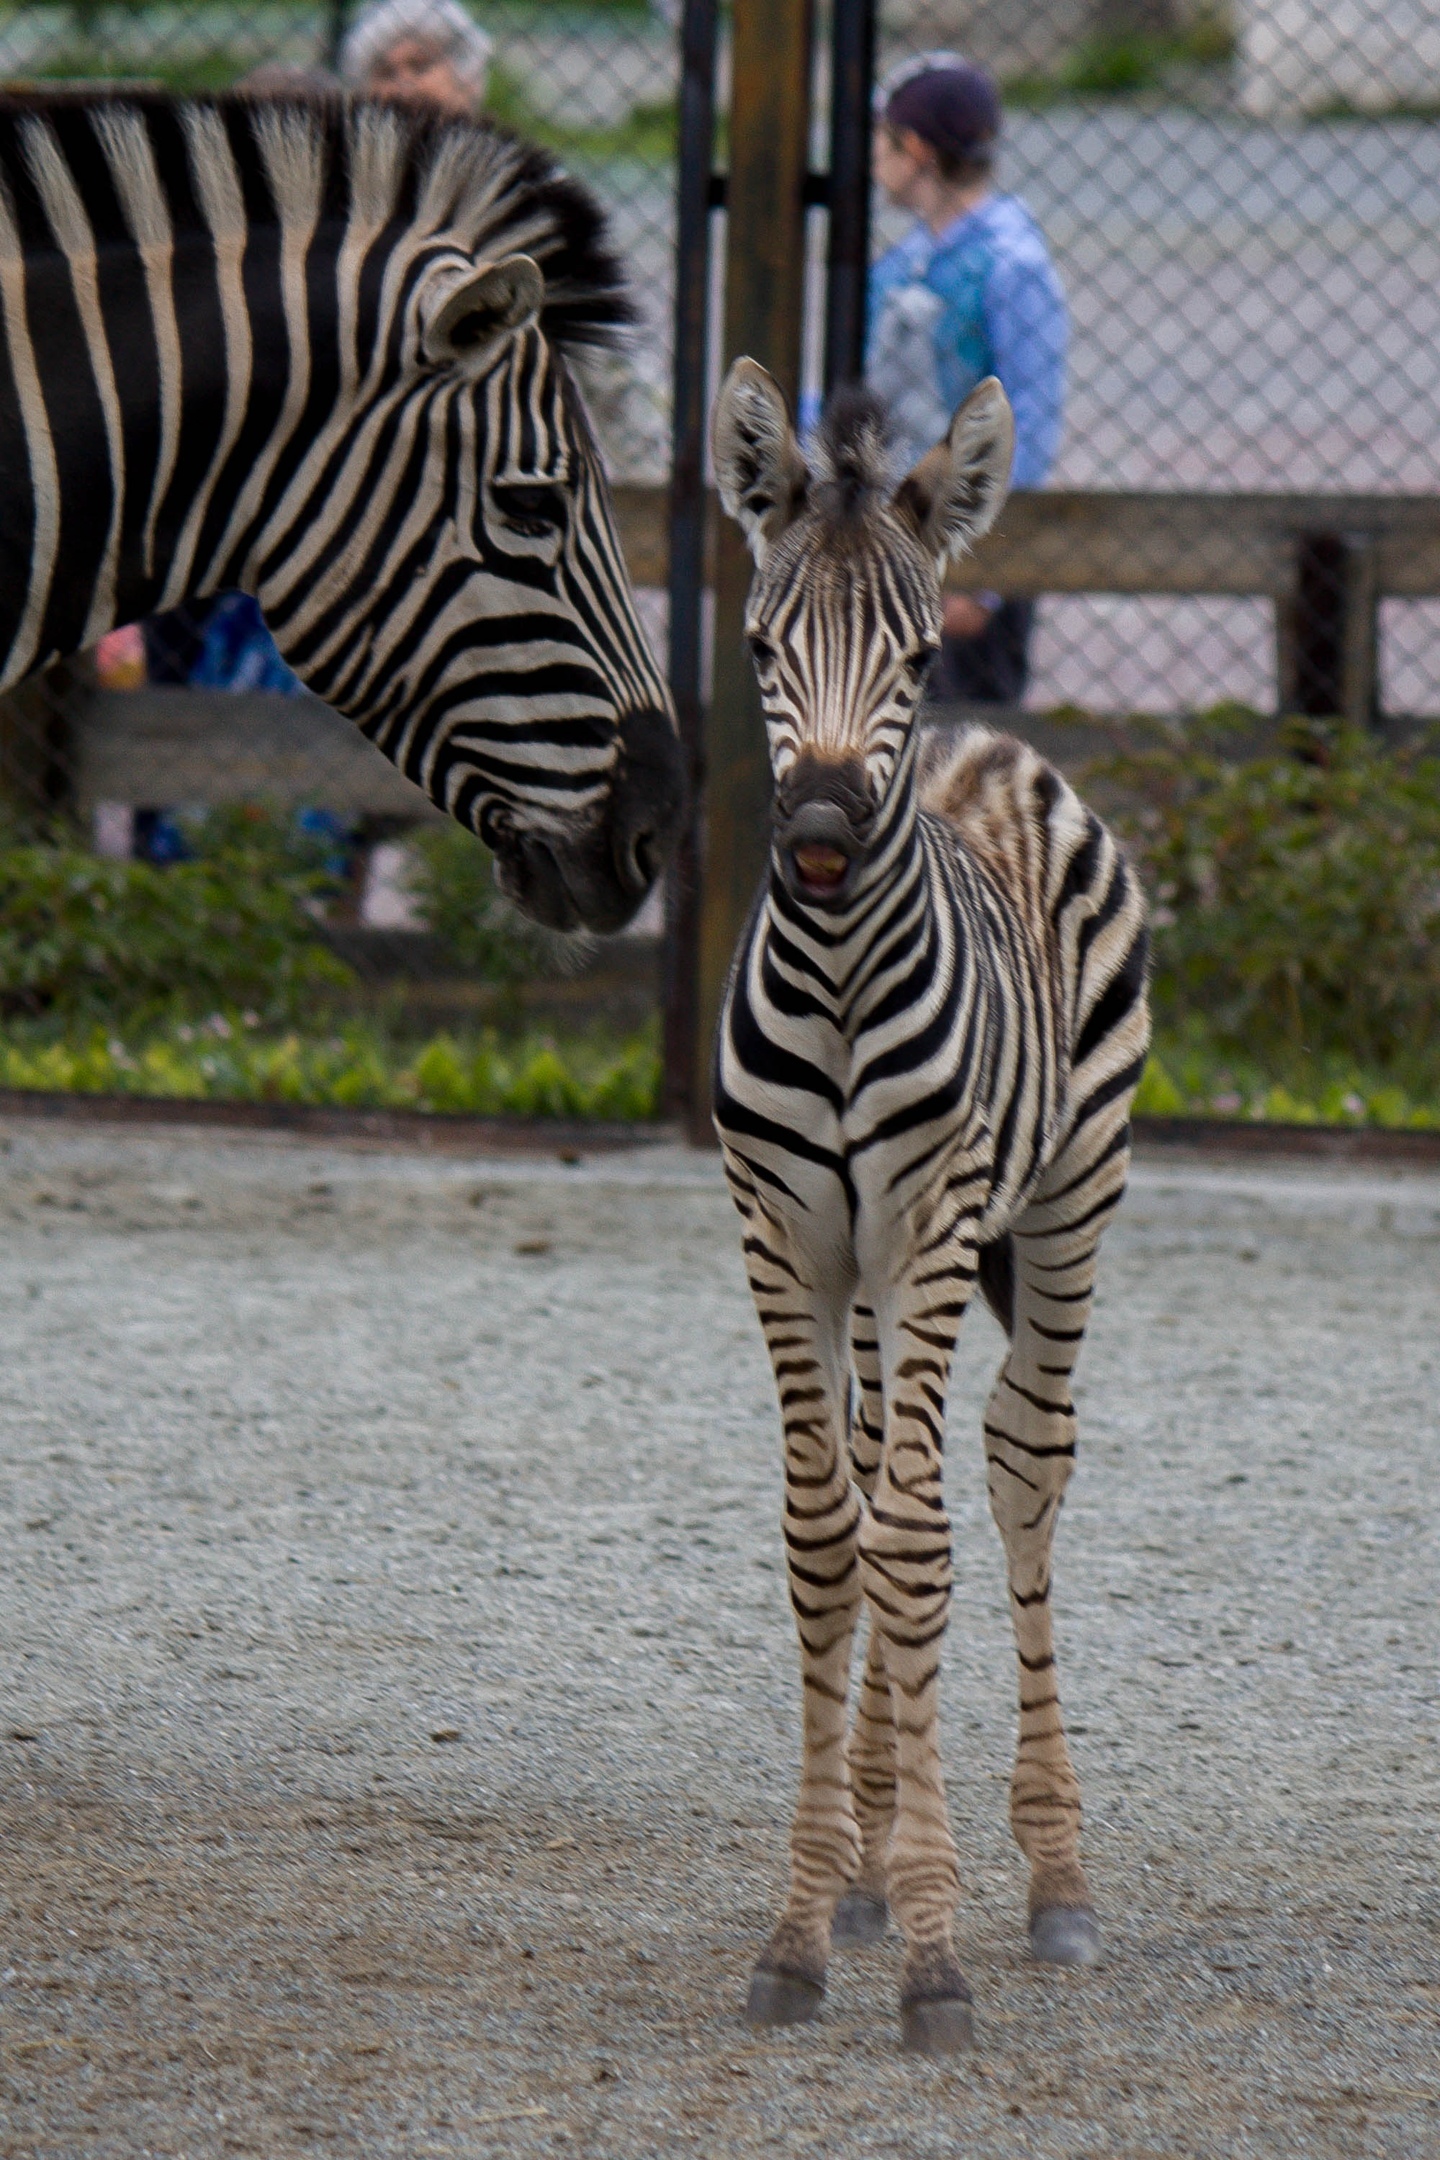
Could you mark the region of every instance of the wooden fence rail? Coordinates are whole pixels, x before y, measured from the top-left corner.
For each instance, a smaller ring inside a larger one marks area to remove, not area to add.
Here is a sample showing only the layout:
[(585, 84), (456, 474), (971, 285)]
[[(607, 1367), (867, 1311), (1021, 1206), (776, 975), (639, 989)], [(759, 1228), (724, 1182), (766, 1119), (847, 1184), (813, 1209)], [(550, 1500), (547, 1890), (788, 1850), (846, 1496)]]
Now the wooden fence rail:
[[(1440, 596), (1440, 497), (1277, 494), (1228, 495), (1041, 491), (1012, 495), (995, 531), (950, 576), (954, 588), (1023, 594), (1236, 595), (1268, 598), (1276, 607), (1278, 679), (1282, 706), (1369, 722), (1376, 716), (1376, 615), (1379, 598)], [(660, 488), (617, 488), (616, 508), (627, 559), (637, 585), (665, 584), (667, 497)], [(718, 509), (711, 501), (711, 560)]]
[[(1296, 546), (1306, 535), (1337, 532), (1374, 549), (1378, 590), (1410, 597), (1440, 595), (1440, 496), (1131, 493), (1046, 490), (1013, 493), (996, 528), (949, 578), (956, 589), (1003, 589), (1015, 593), (1217, 594), (1287, 596), (1293, 587)], [(635, 583), (663, 586), (667, 571), (666, 490), (652, 486), (619, 486), (613, 491), (622, 540)], [(718, 506), (711, 497), (712, 521), (718, 522)]]
[[(951, 576), (955, 587), (1020, 593), (1221, 594), (1263, 597), (1275, 605), (1281, 707), (1375, 722), (1375, 618), (1381, 596), (1440, 596), (1440, 499), (1410, 497), (1145, 495), (1044, 492), (1013, 496), (997, 529)], [(352, 727), (315, 701), (166, 689), (127, 693), (91, 691), (45, 679), (0, 704), (0, 785), (35, 798), (47, 757), (63, 783), (64, 798), (86, 815), (97, 801), (228, 801), (273, 796), (386, 815), (426, 816), (429, 805)], [(660, 488), (621, 487), (615, 494), (622, 539), (636, 584), (663, 588), (667, 571), (667, 497)], [(711, 563), (719, 518), (712, 499), (708, 524)]]

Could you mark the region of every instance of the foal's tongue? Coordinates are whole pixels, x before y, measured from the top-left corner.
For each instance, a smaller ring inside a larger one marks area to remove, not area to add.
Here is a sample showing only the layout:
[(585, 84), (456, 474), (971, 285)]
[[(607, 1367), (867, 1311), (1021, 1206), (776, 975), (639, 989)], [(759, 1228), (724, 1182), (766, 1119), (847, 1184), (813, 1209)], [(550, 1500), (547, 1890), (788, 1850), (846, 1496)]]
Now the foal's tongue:
[(848, 865), (846, 856), (839, 849), (817, 844), (796, 847), (794, 858), (796, 867), (803, 884), (819, 889), (834, 889), (843, 882)]

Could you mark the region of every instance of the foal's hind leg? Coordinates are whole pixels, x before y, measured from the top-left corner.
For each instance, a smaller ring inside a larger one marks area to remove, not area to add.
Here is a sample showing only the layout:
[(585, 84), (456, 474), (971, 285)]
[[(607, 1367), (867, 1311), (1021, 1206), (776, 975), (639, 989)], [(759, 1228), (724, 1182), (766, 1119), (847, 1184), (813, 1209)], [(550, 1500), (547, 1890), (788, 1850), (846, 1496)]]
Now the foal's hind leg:
[[(889, 1920), (884, 1859), (893, 1824), (895, 1801), (894, 1727), (889, 1684), (874, 1625), (868, 1628), (867, 1653), (847, 1749), (853, 1802), (861, 1836), (861, 1858), (856, 1878), (839, 1903), (833, 1920), (832, 1943), (837, 1948), (877, 1943), (886, 1936)], [(850, 1427), (852, 1475), (868, 1501), (874, 1491), (884, 1442), (883, 1390), (874, 1313), (867, 1305), (857, 1304), (852, 1314), (851, 1349), (855, 1378)]]
[(1060, 1156), (1009, 1238), (1010, 1268), (997, 1256), (997, 1275), (1009, 1278), (1011, 1344), (987, 1408), (984, 1425), (990, 1502), (1005, 1545), (1011, 1611), (1019, 1663), (1019, 1736), (1010, 1796), (1013, 1833), (1030, 1863), (1029, 1928), (1032, 1953), (1047, 1962), (1078, 1965), (1098, 1963), (1101, 1939), (1079, 1851), (1080, 1794), (1066, 1741), (1058, 1691), (1050, 1597), (1053, 1531), (1075, 1456), (1075, 1421), (1069, 1386), (1090, 1311), (1099, 1237), (1121, 1196), (1128, 1157), (1123, 1130), (1097, 1160), (1093, 1132), (1083, 1152), (1073, 1145)]

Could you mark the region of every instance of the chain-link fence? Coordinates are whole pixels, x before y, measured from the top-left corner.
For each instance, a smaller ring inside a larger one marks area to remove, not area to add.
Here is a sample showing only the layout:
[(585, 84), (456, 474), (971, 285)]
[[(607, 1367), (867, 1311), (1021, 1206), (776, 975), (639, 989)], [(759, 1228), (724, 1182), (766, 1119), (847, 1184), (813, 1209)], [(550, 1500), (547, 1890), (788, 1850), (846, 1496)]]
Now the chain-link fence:
[[(1373, 0), (1105, 0), (1030, 7), (994, 0), (958, 7), (931, 0), (894, 0), (882, 13), (882, 67), (917, 49), (959, 43), (991, 66), (1007, 86), (1008, 117), (1001, 184), (1021, 196), (1041, 223), (1066, 290), (1073, 326), (1064, 434), (1049, 484), (1068, 489), (1373, 495), (1434, 492), (1440, 472), (1440, 253), (1440, 7)], [(1029, 703), (1167, 711), (1235, 699), (1266, 710), (1277, 703), (1275, 609), (1265, 597), (1053, 598), (1040, 606)], [(1390, 714), (1440, 713), (1440, 601), (1384, 598), (1379, 609), (1379, 705)]]
[[(1063, 492), (1080, 523), (1035, 524), (1020, 592), (1038, 592), (1025, 705), (1181, 714), (1221, 704), (1440, 716), (1440, 596), (1426, 581), (1435, 543), (1386, 526), (1385, 503), (1440, 492), (1440, 0), (881, 0), (876, 72), (934, 47), (963, 51), (995, 72), (1006, 107), (998, 186), (1024, 201), (1040, 227), (1064, 290), (1071, 329), (1062, 433), (1045, 486)], [(360, 839), (350, 911), (376, 931), (408, 922), (391, 846), (417, 802), (314, 704), (255, 694), (226, 703), (192, 682), (145, 708), (87, 690), (85, 662), (7, 701), (0, 715), (0, 788), (11, 811), (68, 817), (103, 848), (155, 846), (156, 816), (172, 806), (267, 796), (329, 809)], [(475, 3), (491, 43), (484, 108), (553, 147), (604, 199), (634, 278), (643, 318), (625, 356), (587, 383), (616, 478), (661, 490), (669, 468), (680, 0), (565, 6)], [(262, 66), (334, 67), (356, 8), (75, 1), (0, 11), (0, 74), (12, 81), (134, 79), (185, 89), (224, 87)], [(808, 383), (819, 388), (825, 209), (813, 210)], [(817, 30), (812, 165), (828, 154), (825, 6)], [(723, 167), (729, 31), (721, 10), (716, 161)], [(876, 199), (876, 254), (901, 237), (911, 219)], [(646, 620), (664, 643), (664, 597), (645, 594)], [(724, 242), (713, 249), (717, 303)]]

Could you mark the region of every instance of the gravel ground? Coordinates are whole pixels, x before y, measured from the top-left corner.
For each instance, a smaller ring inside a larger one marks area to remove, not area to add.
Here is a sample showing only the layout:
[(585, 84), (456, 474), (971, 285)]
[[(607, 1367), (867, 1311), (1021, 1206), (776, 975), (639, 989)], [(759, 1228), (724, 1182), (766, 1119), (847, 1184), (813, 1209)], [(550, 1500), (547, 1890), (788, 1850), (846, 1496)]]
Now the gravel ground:
[(999, 1338), (974, 1315), (955, 1391), (952, 1489), (959, 1580), (947, 1667), (946, 1747), (965, 1882), (959, 1937), (977, 1997), (977, 2049), (949, 2065), (898, 2053), (895, 1945), (837, 1960), (823, 2021), (788, 2037), (750, 2036), (737, 2008), (781, 1889), (798, 1697), (780, 1562), (776, 1412), (715, 1164), (662, 1149), (591, 1161), (443, 1161), (280, 1139), (11, 1125), (0, 1129), (0, 1517), (5, 1695), (0, 1715), (0, 2152), (3, 2156), (559, 2154), (1002, 2160), (1440, 2154), (1440, 1901), (1435, 1864), (1437, 1491), (1434, 1474), (1440, 1179), (1143, 1165), (1109, 1248), (1081, 1392), (1082, 1458), (1058, 1552), (1062, 1666), (1110, 1961), (1093, 1975), (1038, 1970), (1023, 1957), (1023, 1877), (1004, 1819), (1014, 1686), (998, 1546), (984, 1509), (976, 1418)]

